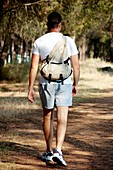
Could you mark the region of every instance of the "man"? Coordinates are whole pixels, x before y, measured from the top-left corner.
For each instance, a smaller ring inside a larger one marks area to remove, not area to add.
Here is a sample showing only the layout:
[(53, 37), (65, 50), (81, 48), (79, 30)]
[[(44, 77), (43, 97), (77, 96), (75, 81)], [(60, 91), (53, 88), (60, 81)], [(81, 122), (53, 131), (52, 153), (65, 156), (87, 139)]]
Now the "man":
[[(39, 92), (42, 104), (43, 112), (43, 128), (46, 144), (46, 151), (42, 154), (41, 159), (47, 162), (52, 161), (56, 162), (56, 163), (64, 166), (68, 166), (63, 157), (62, 151), (62, 145), (64, 141), (66, 131), (67, 123), (68, 111), (68, 107), (72, 105), (72, 95), (75, 96), (77, 91), (77, 86), (79, 78), (80, 72), (80, 68), (78, 58), (78, 52), (75, 44), (73, 40), (69, 36), (65, 36), (67, 41), (68, 51), (73, 70), (73, 83), (70, 76), (65, 80), (64, 80), (63, 84), (60, 82), (48, 82), (48, 80), (44, 79), (44, 77), (40, 75), (39, 82)], [(34, 96), (35, 94), (33, 88), (38, 68), (39, 60), (44, 60), (48, 55), (51, 51), (55, 45), (62, 37), (62, 33), (60, 33), (62, 25), (61, 22), (62, 19), (60, 14), (56, 12), (53, 12), (48, 15), (48, 23), (47, 21), (48, 32), (44, 35), (37, 39), (34, 44), (30, 71), (29, 78), (29, 83), (28, 98), (30, 102), (34, 102)], [(57, 122), (56, 139), (56, 146), (54, 150), (53, 150), (52, 146), (53, 132), (53, 127), (54, 107), (56, 107)]]

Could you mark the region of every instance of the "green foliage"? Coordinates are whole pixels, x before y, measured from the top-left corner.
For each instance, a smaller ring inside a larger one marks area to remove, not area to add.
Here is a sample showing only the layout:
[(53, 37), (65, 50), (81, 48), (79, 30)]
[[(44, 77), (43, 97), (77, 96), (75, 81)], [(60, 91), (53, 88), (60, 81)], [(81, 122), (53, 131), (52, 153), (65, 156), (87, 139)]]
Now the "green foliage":
[(113, 13), (113, 5), (112, 1), (104, 0), (89, 0), (91, 1), (86, 0), (80, 1), (82, 0), (78, 0), (77, 3), (79, 7), (79, 9), (81, 5), (80, 15), (78, 16), (79, 24), (83, 23), (83, 26), (81, 31), (83, 31), (80, 33), (87, 32), (85, 33), (89, 34), (89, 32), (93, 32), (97, 34), (97, 30), (99, 34), (98, 35), (102, 36), (104, 30), (106, 32), (109, 26), (108, 22), (109, 23), (112, 23), (113, 21), (111, 20)]
[(75, 30), (77, 35), (81, 35), (87, 32), (99, 30), (100, 32), (106, 29), (108, 29), (109, 25), (110, 24), (107, 23), (112, 22), (113, 9), (113, 4), (111, 0), (82, 0), (65, 0), (50, 0), (52, 1), (46, 0), (40, 0), (38, 1), (34, 0), (14, 1), (8, 0), (10, 1), (3, 6), (5, 6), (2, 10), (1, 17), (2, 15), (1, 21), (2, 19), (1, 25), (4, 29), (4, 31), (9, 20), (9, 16), (11, 13), (11, 17), (9, 25), (11, 32), (14, 32), (22, 37), (27, 40), (35, 39), (37, 37), (41, 35), (45, 32), (46, 28), (46, 18), (49, 12), (57, 10), (58, 11), (62, 14), (63, 18), (63, 23), (64, 25), (63, 32), (68, 33), (72, 35)]
[[(58, 4), (57, 0), (56, 0), (51, 3), (50, 1), (46, 0), (38, 0), (40, 1), (32, 0), (18, 1), (16, 0), (12, 2), (13, 1), (9, 0), (9, 3), (6, 3), (6, 7), (3, 8), (0, 16), (1, 22), (0, 28), (4, 28), (4, 29), (5, 30), (7, 23), (9, 26), (8, 30), (9, 29), (11, 33), (15, 33), (27, 41), (32, 40), (36, 39), (35, 38), (40, 36), (45, 33), (46, 29), (46, 19), (49, 12), (56, 9), (57, 8), (58, 10)], [(9, 23), (9, 16), (11, 13), (11, 18)], [(1, 29), (1, 33), (5, 34), (5, 32), (4, 31), (2, 32), (3, 29)]]
[[(1, 18), (0, 27), (0, 34), (3, 35), (3, 39), (4, 41), (6, 37), (9, 37), (9, 34), (13, 33), (20, 36), (20, 37), (26, 41), (26, 42), (31, 41), (33, 42), (36, 38), (40, 36), (46, 32), (46, 19), (48, 14), (52, 11), (57, 11), (61, 13), (63, 18), (63, 23), (62, 32), (76, 38), (76, 39), (80, 39), (82, 37), (87, 37), (89, 41), (90, 40), (95, 39), (100, 39), (100, 43), (102, 43), (106, 44), (108, 41), (108, 39), (113, 41), (113, 5), (112, 0), (22, 0), (13, 0), (15, 1), (7, 0), (9, 1), (4, 1), (4, 3), (1, 7), (0, 20)], [(109, 46), (113, 47), (112, 46), (111, 43)]]
[(3, 79), (7, 81), (15, 82), (17, 83), (24, 82), (28, 81), (28, 77), (30, 65), (26, 63), (22, 64), (8, 64), (4, 66), (3, 71)]

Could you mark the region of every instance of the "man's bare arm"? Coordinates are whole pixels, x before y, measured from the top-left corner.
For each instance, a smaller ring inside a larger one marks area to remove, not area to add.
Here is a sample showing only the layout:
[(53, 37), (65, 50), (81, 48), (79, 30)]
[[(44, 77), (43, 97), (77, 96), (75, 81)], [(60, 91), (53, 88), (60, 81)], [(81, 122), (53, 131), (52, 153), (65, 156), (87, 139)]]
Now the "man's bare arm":
[(39, 55), (37, 55), (33, 54), (32, 57), (31, 65), (30, 69), (29, 78), (29, 84), (28, 95), (28, 99), (30, 102), (34, 102), (34, 90), (33, 89), (36, 77), (38, 69), (39, 59)]
[(79, 62), (78, 55), (74, 55), (76, 56), (71, 56), (71, 62), (73, 70), (73, 95), (76, 95), (78, 82), (80, 77), (80, 66)]

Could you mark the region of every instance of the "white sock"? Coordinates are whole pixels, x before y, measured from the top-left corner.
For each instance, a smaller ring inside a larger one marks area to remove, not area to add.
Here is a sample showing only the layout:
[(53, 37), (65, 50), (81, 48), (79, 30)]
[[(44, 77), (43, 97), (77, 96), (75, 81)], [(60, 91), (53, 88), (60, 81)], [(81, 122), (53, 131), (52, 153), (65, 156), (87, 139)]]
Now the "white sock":
[(62, 151), (60, 149), (56, 148), (56, 149), (62, 156)]

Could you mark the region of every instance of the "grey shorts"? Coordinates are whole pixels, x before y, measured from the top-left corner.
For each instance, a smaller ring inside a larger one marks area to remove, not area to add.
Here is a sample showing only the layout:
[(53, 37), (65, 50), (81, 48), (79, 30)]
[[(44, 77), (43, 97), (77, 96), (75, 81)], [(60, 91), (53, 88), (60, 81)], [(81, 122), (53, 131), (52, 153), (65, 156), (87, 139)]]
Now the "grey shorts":
[(52, 84), (51, 82), (50, 84), (48, 83), (46, 84), (39, 84), (39, 93), (42, 104), (42, 106), (48, 109), (51, 109), (55, 107), (56, 106), (72, 106), (72, 84), (66, 84), (62, 85), (61, 83)]

